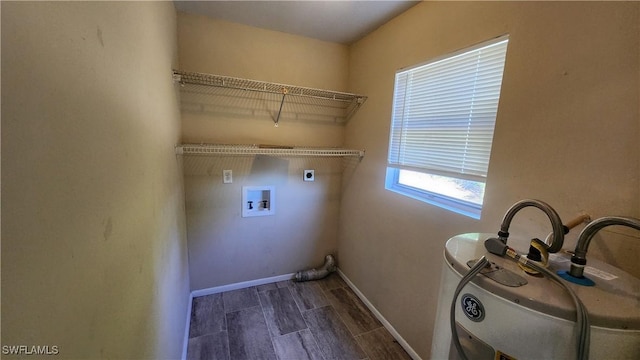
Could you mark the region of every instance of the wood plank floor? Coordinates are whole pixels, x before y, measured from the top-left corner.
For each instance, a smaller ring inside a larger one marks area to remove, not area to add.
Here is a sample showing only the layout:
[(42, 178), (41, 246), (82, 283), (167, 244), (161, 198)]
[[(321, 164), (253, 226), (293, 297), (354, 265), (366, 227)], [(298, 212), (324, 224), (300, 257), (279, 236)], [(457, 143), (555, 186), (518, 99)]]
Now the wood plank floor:
[(292, 360), (349, 360), (353, 359), (380, 360), (411, 359), (408, 355), (340, 277), (334, 273), (324, 279), (300, 283), (291, 281), (286, 281), (193, 298), (187, 355), (187, 360), (251, 360), (255, 359)]

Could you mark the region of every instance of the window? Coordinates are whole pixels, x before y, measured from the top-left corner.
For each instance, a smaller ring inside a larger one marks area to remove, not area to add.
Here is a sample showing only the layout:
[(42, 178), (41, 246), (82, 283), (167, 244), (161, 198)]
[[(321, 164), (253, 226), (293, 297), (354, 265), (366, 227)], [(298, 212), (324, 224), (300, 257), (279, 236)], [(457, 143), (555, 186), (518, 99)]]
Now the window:
[(395, 80), (386, 184), (387, 189), (479, 220), (484, 196), (484, 191), (503, 74), (508, 38), (504, 36), (430, 62), (398, 71)]

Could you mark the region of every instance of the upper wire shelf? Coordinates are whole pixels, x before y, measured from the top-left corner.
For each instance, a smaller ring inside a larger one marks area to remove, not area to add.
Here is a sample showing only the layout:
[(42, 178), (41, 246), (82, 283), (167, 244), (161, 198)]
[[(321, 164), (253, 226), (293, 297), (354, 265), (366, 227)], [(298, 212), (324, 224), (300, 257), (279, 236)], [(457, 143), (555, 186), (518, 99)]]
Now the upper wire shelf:
[(335, 148), (290, 147), (286, 147), (263, 145), (239, 145), (217, 144), (182, 144), (176, 146), (176, 154), (181, 155), (263, 155), (286, 156), (334, 157), (357, 157), (363, 159), (365, 152), (362, 150), (358, 150)]
[[(311, 88), (210, 74), (173, 70), (174, 81), (179, 82), (186, 91), (208, 94), (218, 98), (211, 104), (219, 111), (223, 109), (227, 110), (231, 107), (242, 107), (228, 98), (246, 99), (245, 106), (257, 108), (261, 111), (269, 111), (273, 113), (272, 119), (277, 126), (282, 114), (286, 114), (291, 118), (302, 120), (315, 119), (329, 120), (338, 123), (345, 123), (351, 118), (367, 99), (364, 95)], [(267, 93), (268, 98), (258, 99), (247, 94), (247, 92)], [(213, 87), (223, 90), (224, 93), (206, 91), (203, 87)]]

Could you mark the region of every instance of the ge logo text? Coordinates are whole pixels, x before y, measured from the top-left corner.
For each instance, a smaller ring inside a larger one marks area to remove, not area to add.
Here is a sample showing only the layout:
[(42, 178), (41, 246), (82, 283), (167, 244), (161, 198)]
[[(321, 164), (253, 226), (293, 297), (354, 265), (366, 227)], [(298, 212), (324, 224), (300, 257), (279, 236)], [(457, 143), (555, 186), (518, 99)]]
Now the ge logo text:
[(467, 317), (471, 320), (475, 322), (480, 322), (484, 319), (485, 311), (483, 306), (481, 302), (474, 296), (470, 294), (464, 294), (461, 299), (461, 304), (463, 311)]

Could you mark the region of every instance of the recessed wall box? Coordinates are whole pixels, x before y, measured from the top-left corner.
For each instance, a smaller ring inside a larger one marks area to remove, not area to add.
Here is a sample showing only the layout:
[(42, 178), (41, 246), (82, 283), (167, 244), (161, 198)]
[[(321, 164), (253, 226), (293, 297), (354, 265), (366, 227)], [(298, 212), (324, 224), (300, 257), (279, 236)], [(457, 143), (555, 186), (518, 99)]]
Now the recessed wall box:
[(314, 170), (304, 170), (303, 173), (303, 180), (306, 181), (314, 181), (315, 179), (315, 177)]
[(242, 217), (266, 216), (275, 214), (275, 188), (272, 186), (242, 186)]

